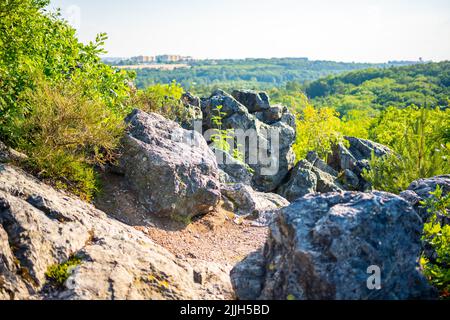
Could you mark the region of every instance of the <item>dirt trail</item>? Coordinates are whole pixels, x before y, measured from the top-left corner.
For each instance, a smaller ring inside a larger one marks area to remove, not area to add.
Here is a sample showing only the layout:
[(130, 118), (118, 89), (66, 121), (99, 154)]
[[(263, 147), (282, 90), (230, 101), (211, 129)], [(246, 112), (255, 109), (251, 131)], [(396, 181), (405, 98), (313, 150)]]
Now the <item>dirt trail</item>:
[(113, 174), (105, 174), (102, 179), (103, 191), (96, 199), (95, 204), (98, 208), (125, 223), (133, 226), (147, 235), (154, 241), (182, 259), (197, 259), (230, 265), (234, 265), (250, 253), (261, 247), (267, 238), (267, 227), (252, 226), (248, 221), (237, 221), (232, 213), (221, 209), (196, 219), (187, 226), (179, 222), (160, 218), (150, 215), (146, 209), (139, 205), (133, 193), (127, 189), (121, 177)]

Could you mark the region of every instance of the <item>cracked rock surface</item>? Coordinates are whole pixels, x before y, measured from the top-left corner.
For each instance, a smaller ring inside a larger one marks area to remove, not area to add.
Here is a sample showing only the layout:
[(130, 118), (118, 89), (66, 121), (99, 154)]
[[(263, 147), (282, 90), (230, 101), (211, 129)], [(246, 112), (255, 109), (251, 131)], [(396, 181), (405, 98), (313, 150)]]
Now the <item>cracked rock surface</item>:
[[(165, 249), (156, 244), (141, 232), (114, 219), (91, 205), (56, 190), (13, 166), (0, 163), (0, 299), (217, 299), (230, 298), (232, 294), (227, 273), (219, 266), (200, 263), (193, 268), (189, 262), (178, 259)], [(46, 275), (48, 267), (63, 263), (73, 256), (77, 256), (82, 262), (73, 269), (64, 284), (58, 287), (52, 285)], [(199, 274), (203, 275), (201, 281), (197, 280)]]

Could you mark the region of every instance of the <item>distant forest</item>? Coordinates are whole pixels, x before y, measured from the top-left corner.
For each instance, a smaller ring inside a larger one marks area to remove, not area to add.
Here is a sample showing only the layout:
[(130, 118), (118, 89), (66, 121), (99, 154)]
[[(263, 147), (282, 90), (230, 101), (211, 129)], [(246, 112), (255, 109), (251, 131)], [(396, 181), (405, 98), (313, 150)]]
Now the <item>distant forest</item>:
[(205, 88), (218, 87), (230, 87), (267, 89), (282, 86), (291, 81), (302, 83), (315, 80), (328, 75), (369, 68), (382, 68), (414, 64), (414, 62), (403, 61), (378, 64), (364, 63), (350, 63), (327, 61), (312, 61), (305, 58), (272, 58), (274, 59), (210, 60), (204, 60), (189, 62), (189, 68), (176, 69), (169, 71), (165, 70), (145, 69), (136, 70), (136, 85), (141, 89), (157, 83), (169, 83), (175, 80), (187, 90), (202, 92)]

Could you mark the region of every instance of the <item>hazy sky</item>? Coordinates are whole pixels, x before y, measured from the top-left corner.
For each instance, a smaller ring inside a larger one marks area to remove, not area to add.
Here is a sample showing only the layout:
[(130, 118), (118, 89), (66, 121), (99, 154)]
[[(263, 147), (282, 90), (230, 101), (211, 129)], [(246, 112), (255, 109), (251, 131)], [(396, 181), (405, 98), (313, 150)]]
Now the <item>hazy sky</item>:
[(109, 36), (106, 47), (109, 56), (157, 55), (167, 53), (189, 55), (200, 58), (291, 57), (345, 61), (383, 62), (389, 60), (417, 60), (420, 56), (427, 60), (450, 60), (450, 0), (444, 0), (247, 0), (53, 0), (51, 7), (60, 7), (64, 15), (77, 28), (80, 39), (84, 42), (93, 39), (98, 32), (106, 32)]

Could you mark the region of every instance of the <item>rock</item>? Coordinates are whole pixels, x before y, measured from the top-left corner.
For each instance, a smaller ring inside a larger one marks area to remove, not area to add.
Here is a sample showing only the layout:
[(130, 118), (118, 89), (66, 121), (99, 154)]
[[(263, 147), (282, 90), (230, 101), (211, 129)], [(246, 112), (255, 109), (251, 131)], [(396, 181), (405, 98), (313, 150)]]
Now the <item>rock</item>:
[(275, 105), (263, 112), (264, 122), (270, 124), (272, 124), (281, 120), (283, 115), (284, 114), (288, 112), (288, 111), (287, 107), (280, 105)]
[(243, 105), (247, 107), (248, 111), (251, 113), (265, 110), (270, 109), (270, 103), (268, 95), (264, 92), (258, 92), (251, 90), (235, 90), (232, 92), (232, 96)]
[(6, 146), (1, 140), (0, 143), (0, 163), (15, 162), (19, 162), (23, 161), (27, 159), (26, 155)]
[(335, 177), (325, 172), (314, 166), (311, 169), (317, 178), (317, 184), (316, 191), (319, 193), (335, 192), (338, 191), (343, 190), (342, 186), (339, 183)]
[(318, 154), (314, 151), (309, 151), (306, 157), (306, 160), (310, 162), (313, 166), (326, 173), (336, 178), (338, 177), (339, 173), (328, 165), (327, 164), (326, 162), (319, 158)]
[(351, 187), (351, 189), (362, 191), (366, 191), (371, 187), (362, 176), (364, 169), (369, 169), (369, 161), (371, 158), (372, 152), (375, 156), (380, 157), (385, 156), (393, 152), (387, 147), (381, 144), (369, 140), (352, 137), (344, 137), (348, 144), (347, 148), (342, 142), (333, 147), (332, 153), (328, 158), (328, 165), (338, 172), (344, 172), (345, 170), (349, 170), (353, 172), (359, 180), (357, 188)]
[(253, 300), (260, 296), (263, 284), (262, 279), (264, 278), (266, 265), (265, 264), (265, 260), (261, 250), (249, 254), (244, 260), (239, 263), (231, 270), (230, 275), (236, 295), (240, 300)]
[[(317, 195), (310, 194), (299, 199), (287, 207), (280, 209), (270, 227), (270, 233), (263, 252), (247, 258), (237, 265), (231, 272), (231, 280), (239, 299), (348, 299), (352, 300), (369, 299), (416, 299), (435, 298), (436, 291), (430, 287), (422, 274), (418, 271), (418, 259), (420, 254), (421, 220), (413, 208), (401, 198), (392, 194), (381, 192), (364, 193), (358, 192), (337, 192)], [(368, 284), (373, 284), (373, 265), (380, 268), (381, 286), (380, 290), (368, 288)], [(250, 282), (251, 288), (244, 287)]]
[[(434, 192), (439, 185), (442, 190), (444, 196), (450, 192), (450, 175), (442, 175), (429, 178), (418, 179), (410, 184), (406, 191), (400, 192), (400, 196), (409, 202), (417, 211), (424, 221), (427, 221), (429, 217), (429, 214), (426, 209), (421, 206), (420, 202), (431, 197), (430, 192)], [(444, 222), (448, 224), (450, 219), (446, 218)]]
[[(87, 300), (138, 299), (217, 299), (230, 298), (232, 294), (226, 271), (216, 266), (210, 266), (205, 262), (197, 261), (196, 272), (205, 274), (201, 285), (194, 280), (194, 268), (186, 261), (180, 260), (152, 241), (142, 232), (109, 217), (103, 212), (80, 200), (55, 190), (13, 166), (0, 164), (0, 299), (83, 299)], [(82, 262), (72, 270), (68, 278), (61, 287), (55, 286), (45, 274), (49, 267), (66, 261), (72, 256), (78, 256)]]
[(203, 138), (198, 132), (184, 130), (176, 123), (154, 113), (148, 114), (139, 110), (135, 110), (127, 117), (126, 121), (129, 125), (128, 131), (123, 140), (123, 150), (120, 159), (120, 166), (130, 187), (137, 194), (140, 201), (152, 214), (167, 216), (185, 221), (196, 215), (207, 213), (218, 204), (220, 198), (219, 173), (215, 157)]
[(250, 186), (242, 184), (235, 184), (231, 185), (222, 185), (221, 191), (224, 199), (233, 203), (234, 211), (236, 214), (257, 220), (263, 224), (268, 224), (274, 211), (275, 210), (285, 206), (289, 205), (289, 202), (278, 194), (258, 192), (252, 189)]
[[(216, 90), (210, 97), (201, 101), (203, 116), (203, 131), (214, 129), (213, 117), (217, 115), (217, 106), (222, 106), (222, 129), (234, 129), (238, 145), (241, 145), (241, 150), (245, 157), (245, 162), (254, 170), (252, 186), (259, 191), (270, 192), (276, 189), (286, 176), (289, 171), (293, 166), (295, 160), (295, 156), (291, 146), (295, 140), (295, 117), (286, 110), (279, 121), (272, 123), (265, 123), (257, 118), (263, 119), (264, 117), (253, 114), (248, 110), (254, 110), (256, 107), (252, 104), (245, 106), (227, 93), (221, 90)], [(250, 104), (249, 99), (256, 99), (257, 94), (242, 92), (238, 95), (244, 97), (248, 95), (254, 98), (243, 98), (240, 100)], [(265, 100), (259, 93), (260, 101)]]
[(360, 183), (358, 176), (350, 170), (349, 169), (345, 169), (343, 173), (343, 175), (342, 179), (345, 186), (347, 190), (357, 190)]
[[(296, 166), (291, 171), (287, 179), (287, 182), (283, 184), (277, 189), (277, 193), (281, 195), (290, 201), (293, 201), (310, 193), (321, 193), (332, 192), (342, 190), (342, 188), (338, 182), (336, 177), (320, 169), (305, 159), (298, 162)], [(327, 168), (327, 165), (319, 159), (315, 159), (310, 156), (309, 159), (330, 172), (332, 172), (332, 168)]]
[(284, 184), (276, 191), (281, 195), (289, 201), (294, 201), (299, 198), (307, 194), (316, 192), (317, 186), (317, 178), (316, 174), (312, 170), (312, 164), (305, 160), (300, 160), (297, 164), (291, 171), (287, 183)]
[(188, 105), (198, 107), (200, 108), (201, 104), (201, 99), (193, 95), (189, 92), (184, 92), (181, 98), (181, 99), (184, 105)]
[(188, 92), (186, 92), (182, 95), (181, 100), (185, 108), (185, 113), (184, 111), (182, 118), (177, 120), (183, 128), (187, 130), (194, 130), (196, 127), (196, 123), (199, 123), (200, 129), (203, 120), (203, 116), (200, 105), (200, 98), (197, 97)]
[(228, 153), (220, 149), (211, 146), (211, 150), (215, 153), (218, 166), (226, 175), (222, 175), (221, 183), (242, 183), (248, 185), (252, 184), (252, 179), (253, 175), (249, 167), (244, 163), (234, 158)]

